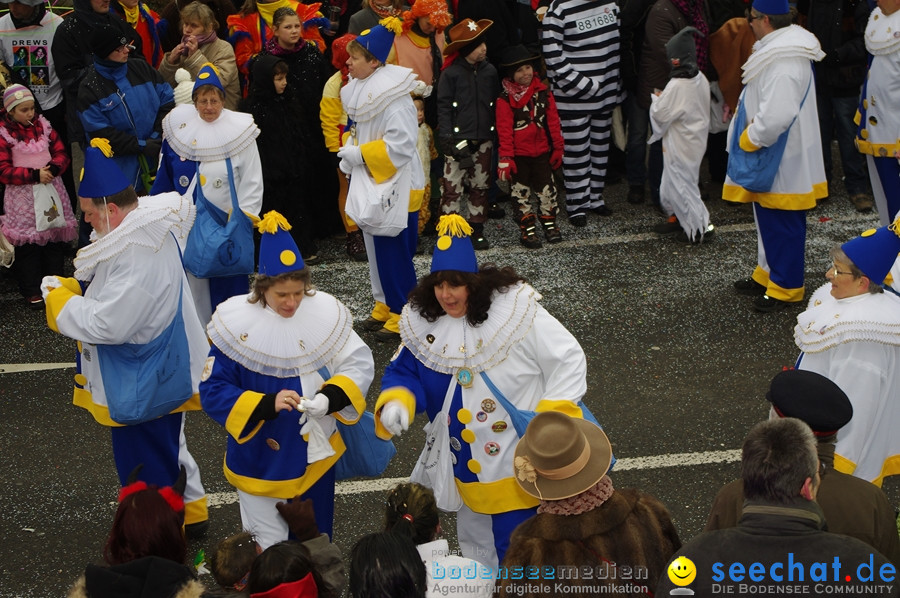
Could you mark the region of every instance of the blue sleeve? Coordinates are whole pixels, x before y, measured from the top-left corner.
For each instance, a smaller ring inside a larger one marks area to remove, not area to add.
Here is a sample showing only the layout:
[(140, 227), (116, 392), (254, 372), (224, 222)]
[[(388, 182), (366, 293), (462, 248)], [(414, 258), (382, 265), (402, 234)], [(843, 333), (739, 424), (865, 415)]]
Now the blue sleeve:
[(224, 427), (233, 408), (245, 391), (240, 385), (241, 374), (240, 372), (241, 366), (222, 353), (218, 348), (212, 345), (209, 355), (213, 360), (212, 368), (209, 376), (199, 384), (199, 390), (202, 408), (211, 418)]
[(155, 179), (152, 187), (150, 191), (151, 196), (167, 192), (176, 191), (175, 186), (174, 174), (172, 170), (172, 163), (171, 158), (174, 153), (165, 139), (162, 145), (160, 156), (160, 161)]

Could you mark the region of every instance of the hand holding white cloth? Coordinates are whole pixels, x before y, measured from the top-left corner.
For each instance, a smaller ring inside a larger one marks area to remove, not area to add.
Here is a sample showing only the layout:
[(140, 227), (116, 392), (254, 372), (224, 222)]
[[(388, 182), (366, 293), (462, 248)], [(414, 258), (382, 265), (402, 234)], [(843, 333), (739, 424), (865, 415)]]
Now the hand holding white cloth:
[(337, 154), (341, 161), (339, 165), (340, 170), (346, 174), (350, 174), (354, 167), (363, 165), (365, 163), (359, 146), (353, 145), (345, 145), (338, 150)]
[(327, 396), (321, 393), (317, 393), (312, 399), (304, 397), (300, 400), (299, 410), (308, 414), (310, 418), (318, 419), (326, 415), (329, 407), (329, 400)]
[(46, 300), (48, 295), (50, 291), (61, 286), (61, 283), (58, 277), (54, 275), (44, 276), (40, 288), (43, 300)]
[(300, 434), (307, 436), (308, 447), (307, 448), (307, 463), (310, 464), (325, 459), (334, 455), (335, 453), (328, 440), (321, 425), (318, 421), (307, 414), (303, 414), (299, 421), (301, 425)]
[(400, 436), (402, 432), (407, 430), (409, 426), (409, 414), (407, 409), (401, 401), (394, 400), (389, 402), (381, 409), (381, 423), (387, 431), (393, 435)]

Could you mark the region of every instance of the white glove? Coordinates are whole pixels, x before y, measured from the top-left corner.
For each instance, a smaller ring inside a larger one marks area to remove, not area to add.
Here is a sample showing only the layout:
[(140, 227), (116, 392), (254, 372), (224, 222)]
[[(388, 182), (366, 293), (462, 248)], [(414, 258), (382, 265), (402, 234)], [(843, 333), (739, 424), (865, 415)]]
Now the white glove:
[(326, 415), (329, 407), (329, 400), (327, 396), (321, 393), (318, 393), (311, 399), (304, 397), (302, 398), (298, 407), (299, 411), (307, 413), (311, 418), (318, 419)]
[(342, 172), (349, 175), (352, 171), (354, 167), (363, 165), (365, 163), (359, 146), (353, 145), (345, 145), (338, 150), (337, 155), (341, 160), (339, 167)]
[(331, 446), (319, 422), (306, 414), (302, 414), (299, 421), (301, 427), (300, 434), (306, 436), (308, 444), (307, 449), (307, 463), (309, 464), (332, 456), (336, 453)]
[(401, 401), (393, 400), (387, 403), (382, 409), (380, 418), (381, 422), (385, 429), (393, 435), (400, 436), (402, 432), (407, 430), (409, 426), (409, 414), (405, 405)]
[(50, 291), (61, 286), (62, 286), (60, 281), (58, 277), (53, 275), (43, 277), (42, 282), (40, 288), (43, 300), (46, 300), (48, 295)]

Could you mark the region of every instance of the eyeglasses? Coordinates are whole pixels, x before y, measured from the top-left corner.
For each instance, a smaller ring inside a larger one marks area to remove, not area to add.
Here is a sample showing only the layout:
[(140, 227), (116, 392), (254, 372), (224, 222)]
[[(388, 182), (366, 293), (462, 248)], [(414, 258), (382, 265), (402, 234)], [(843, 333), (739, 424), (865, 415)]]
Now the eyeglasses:
[(751, 10), (747, 10), (745, 13), (745, 17), (748, 22), (748, 24), (753, 22), (755, 20), (759, 19), (764, 15), (758, 14), (754, 15)]
[(832, 263), (832, 267), (829, 269), (833, 271), (835, 276), (842, 275), (849, 275), (854, 276), (853, 272), (848, 272), (840, 271), (835, 263)]

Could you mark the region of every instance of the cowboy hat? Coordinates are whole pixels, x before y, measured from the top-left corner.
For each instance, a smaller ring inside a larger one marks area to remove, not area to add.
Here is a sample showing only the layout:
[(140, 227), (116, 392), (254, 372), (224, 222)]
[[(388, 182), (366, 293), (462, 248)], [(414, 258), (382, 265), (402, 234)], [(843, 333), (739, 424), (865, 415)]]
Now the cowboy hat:
[(502, 50), (499, 57), (499, 66), (504, 69), (517, 68), (522, 65), (537, 62), (541, 57), (531, 52), (523, 44), (517, 44), (506, 47)]
[(449, 37), (452, 41), (443, 49), (443, 55), (448, 56), (479, 38), (494, 22), (487, 19), (482, 19), (477, 22), (468, 18), (453, 26), (449, 31)]
[(536, 415), (529, 424), (525, 433), (516, 446), (514, 464), (516, 481), (526, 493), (543, 500), (561, 500), (581, 493), (595, 485), (607, 472), (611, 464), (612, 454), (611, 444), (601, 428), (586, 420), (574, 418), (559, 412), (543, 412)]

